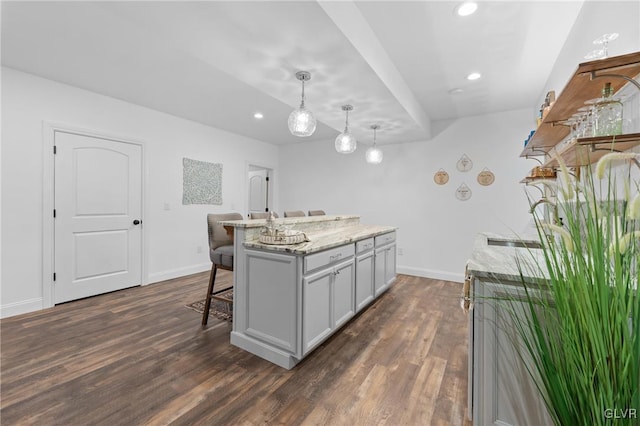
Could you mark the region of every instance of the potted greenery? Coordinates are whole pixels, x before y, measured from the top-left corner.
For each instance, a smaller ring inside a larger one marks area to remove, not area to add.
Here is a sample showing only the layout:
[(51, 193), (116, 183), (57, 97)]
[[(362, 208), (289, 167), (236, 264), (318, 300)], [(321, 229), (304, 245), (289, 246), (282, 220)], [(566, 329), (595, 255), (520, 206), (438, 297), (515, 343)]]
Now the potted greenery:
[[(542, 247), (538, 260), (519, 259), (521, 280), (525, 291), (525, 316), (512, 306), (510, 310), (519, 340), (516, 346), (523, 360), (528, 358), (527, 368), (542, 396), (551, 418), (558, 425), (640, 424), (640, 298), (638, 292), (640, 273), (640, 207), (639, 182), (631, 178), (632, 165), (624, 179), (616, 179), (609, 166), (613, 162), (625, 161), (638, 164), (638, 153), (614, 153), (605, 155), (597, 164), (595, 179), (590, 170), (579, 180), (570, 175), (562, 160), (558, 158), (563, 178), (556, 183), (544, 182), (563, 196), (564, 202), (554, 205), (564, 223), (552, 223), (533, 213)], [(533, 283), (524, 276), (536, 277)], [(500, 300), (508, 304), (516, 300)]]

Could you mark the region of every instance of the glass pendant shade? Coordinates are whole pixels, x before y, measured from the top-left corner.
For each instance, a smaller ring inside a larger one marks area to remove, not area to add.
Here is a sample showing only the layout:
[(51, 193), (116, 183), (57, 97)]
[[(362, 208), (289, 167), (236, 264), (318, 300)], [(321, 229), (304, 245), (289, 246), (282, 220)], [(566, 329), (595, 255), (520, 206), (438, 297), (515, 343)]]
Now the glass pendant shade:
[(374, 131), (373, 146), (367, 149), (365, 156), (366, 162), (370, 164), (380, 164), (383, 159), (383, 152), (376, 145), (376, 130), (380, 127), (377, 125), (372, 125), (371, 127)]
[(302, 106), (290, 113), (288, 121), (288, 126), (291, 133), (296, 136), (303, 137), (311, 136), (314, 132), (316, 128), (316, 120), (312, 113)]
[(380, 149), (375, 146), (368, 148), (365, 155), (367, 163), (372, 164), (379, 164), (382, 162), (383, 158), (383, 153)]
[(357, 145), (357, 141), (355, 137), (351, 134), (347, 132), (345, 132), (337, 136), (335, 143), (335, 148), (337, 152), (345, 154), (353, 153), (356, 149)]
[(338, 153), (348, 154), (353, 153), (356, 149), (357, 145), (357, 141), (355, 137), (349, 132), (348, 127), (348, 113), (354, 108), (350, 105), (342, 105), (342, 110), (346, 112), (346, 117), (345, 128), (344, 132), (337, 136), (335, 140), (335, 148)]
[(302, 82), (302, 94), (300, 107), (289, 114), (288, 125), (290, 131), (294, 136), (305, 137), (311, 136), (314, 132), (316, 128), (316, 120), (312, 113), (305, 108), (304, 87), (304, 82), (310, 80), (311, 77), (309, 72), (303, 71), (296, 72), (296, 78)]

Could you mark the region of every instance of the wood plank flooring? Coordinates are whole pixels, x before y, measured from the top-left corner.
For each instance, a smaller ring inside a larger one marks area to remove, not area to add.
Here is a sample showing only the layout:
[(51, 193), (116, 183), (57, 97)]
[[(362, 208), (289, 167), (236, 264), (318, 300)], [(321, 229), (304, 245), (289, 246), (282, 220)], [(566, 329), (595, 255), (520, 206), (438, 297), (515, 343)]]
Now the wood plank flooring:
[[(471, 425), (466, 419), (467, 359), (467, 319), (458, 307), (460, 284), (401, 275), (391, 289), (289, 372), (229, 344), (230, 323), (211, 318), (206, 329), (200, 326), (201, 316), (184, 305), (205, 297), (208, 273), (202, 273), (141, 287), (134, 288), (72, 302), (37, 312), (1, 320), (0, 417), (1, 425), (165, 425), (254, 425), (258, 424), (307, 425)], [(217, 285), (222, 286), (231, 281), (231, 272), (219, 271)]]

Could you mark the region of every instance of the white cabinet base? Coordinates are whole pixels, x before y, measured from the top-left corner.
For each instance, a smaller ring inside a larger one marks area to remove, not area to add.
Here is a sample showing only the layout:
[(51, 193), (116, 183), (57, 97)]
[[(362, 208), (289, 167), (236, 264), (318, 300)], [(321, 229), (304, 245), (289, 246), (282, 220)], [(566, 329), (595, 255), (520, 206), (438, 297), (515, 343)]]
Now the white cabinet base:
[(239, 332), (231, 332), (230, 341), (231, 344), (262, 358), (285, 369), (292, 369), (300, 360), (288, 353), (256, 339)]
[[(230, 340), (232, 344), (286, 369), (291, 369), (313, 350), (352, 318), (357, 310), (374, 299), (374, 283), (379, 281), (386, 290), (395, 279), (395, 231), (375, 237), (382, 243), (380, 260), (375, 256), (372, 237), (361, 244), (363, 250), (358, 258), (367, 258), (361, 265), (361, 285), (369, 289), (361, 288), (360, 299), (356, 303), (356, 243), (352, 242), (326, 250), (304, 255), (260, 249), (248, 249), (242, 244), (235, 244), (234, 287), (234, 310), (233, 329)], [(244, 229), (237, 228), (235, 237), (240, 241), (244, 241)], [(378, 274), (376, 262), (383, 266)]]

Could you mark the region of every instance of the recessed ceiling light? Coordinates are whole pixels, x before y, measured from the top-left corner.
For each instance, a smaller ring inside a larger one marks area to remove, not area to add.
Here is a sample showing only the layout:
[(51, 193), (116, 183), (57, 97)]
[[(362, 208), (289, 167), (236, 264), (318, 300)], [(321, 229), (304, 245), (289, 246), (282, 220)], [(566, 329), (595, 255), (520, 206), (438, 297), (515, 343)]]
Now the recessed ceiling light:
[(262, 119), (264, 117), (262, 113), (258, 112), (257, 111), (254, 115), (254, 118), (258, 119)]
[(472, 14), (477, 10), (478, 6), (476, 2), (465, 2), (456, 7), (456, 13), (460, 16), (468, 16)]
[(466, 78), (471, 81), (476, 80), (480, 78), (481, 78), (481, 74), (477, 72), (471, 72)]

